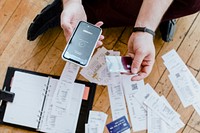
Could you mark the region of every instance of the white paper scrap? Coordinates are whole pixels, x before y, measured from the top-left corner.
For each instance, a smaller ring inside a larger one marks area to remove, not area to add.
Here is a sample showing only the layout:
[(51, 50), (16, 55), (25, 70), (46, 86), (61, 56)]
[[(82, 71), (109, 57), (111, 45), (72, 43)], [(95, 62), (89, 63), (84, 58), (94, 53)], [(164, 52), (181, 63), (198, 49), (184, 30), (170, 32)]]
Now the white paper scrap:
[(198, 103), (193, 104), (193, 106), (196, 112), (200, 115), (200, 102), (196, 102)]
[(175, 123), (176, 124), (174, 120), (177, 118), (178, 118), (177, 115), (176, 110), (175, 112), (172, 108), (168, 107), (168, 106), (159, 96), (154, 94), (155, 93), (151, 93), (151, 95), (143, 102), (151, 109), (156, 113), (168, 124), (172, 127), (174, 127)]
[(146, 130), (147, 128), (147, 112), (145, 108), (138, 102), (134, 96), (136, 95), (139, 90), (143, 90), (144, 88), (144, 82), (143, 80), (139, 81), (131, 81), (131, 75), (122, 75), (123, 84), (123, 88), (125, 93), (125, 96), (128, 108), (130, 118), (133, 130), (137, 132), (137, 131)]
[(52, 114), (58, 116), (62, 115), (62, 113), (68, 109), (69, 109), (71, 97), (72, 95), (72, 90), (74, 87), (74, 82), (77, 75), (80, 67), (72, 63), (68, 62), (67, 62), (62, 73), (57, 85), (55, 92), (53, 96), (52, 103), (53, 107), (52, 110)]
[(200, 91), (200, 85), (183, 61), (175, 50), (174, 49), (162, 56), (164, 63), (170, 73), (169, 77), (171, 82), (172, 82), (173, 86), (177, 93), (184, 107), (186, 107), (192, 104), (194, 105), (195, 104), (200, 102), (200, 97), (199, 99)]
[(110, 55), (120, 55), (119, 51), (107, 50), (106, 48), (102, 47), (103, 48), (99, 48), (91, 59), (91, 60), (88, 66), (82, 69), (80, 73), (80, 74), (91, 82), (98, 83), (96, 84), (103, 85), (107, 85), (109, 81), (110, 76), (107, 68), (106, 63), (105, 56)]
[(174, 76), (175, 75), (169, 75), (169, 78), (173, 86), (181, 101), (184, 107), (187, 107), (198, 101), (199, 100), (195, 98), (195, 94), (194, 90), (193, 90), (191, 85), (186, 76), (182, 75), (184, 73), (178, 73)]
[[(104, 127), (106, 123), (107, 117), (108, 115), (103, 112), (94, 111), (90, 111), (89, 115), (88, 124), (88, 129), (89, 133), (92, 131), (90, 130), (96, 131), (97, 129), (98, 133), (103, 133)], [(92, 133), (94, 133), (93, 131)]]
[(120, 74), (116, 73), (112, 73), (114, 74), (111, 74), (111, 84), (108, 85), (108, 91), (110, 102), (111, 109), (112, 115), (113, 120), (115, 120), (123, 116), (125, 116), (127, 119), (128, 121), (128, 117), (126, 107), (124, 96), (124, 94), (120, 78)]
[(73, 133), (75, 132), (78, 121), (80, 111), (82, 100), (83, 95), (85, 87), (85, 85), (81, 84), (75, 83), (72, 91), (71, 102), (69, 109), (70, 110), (66, 110), (61, 116), (56, 118), (56, 123), (54, 131), (57, 133), (57, 132), (62, 133)]
[(176, 131), (175, 131), (164, 121), (155, 113), (149, 108), (148, 109), (148, 133), (176, 133)]
[(144, 105), (144, 101), (152, 94), (150, 93), (155, 93), (155, 95), (158, 95), (154, 90), (149, 84), (144, 85), (146, 86), (143, 85), (143, 87), (139, 89), (138, 90), (136, 93), (135, 95), (134, 93), (134, 96), (137, 100), (144, 108), (146, 111), (147, 108), (145, 104)]

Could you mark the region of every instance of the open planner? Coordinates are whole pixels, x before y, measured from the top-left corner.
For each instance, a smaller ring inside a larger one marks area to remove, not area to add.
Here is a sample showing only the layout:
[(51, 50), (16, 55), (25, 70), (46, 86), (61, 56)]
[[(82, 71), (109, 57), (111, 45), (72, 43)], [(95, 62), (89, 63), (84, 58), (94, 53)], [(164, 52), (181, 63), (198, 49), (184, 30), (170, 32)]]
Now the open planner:
[[(52, 101), (58, 82), (58, 76), (51, 76), (44, 74), (25, 70), (14, 68), (9, 67), (6, 76), (5, 81), (3, 87), (4, 91), (6, 91), (14, 93), (14, 97), (12, 102), (8, 102), (2, 101), (0, 108), (0, 118), (2, 123), (16, 125), (29, 128), (32, 130), (43, 132), (58, 132), (55, 127), (59, 128), (60, 132), (64, 133), (67, 129), (60, 130), (61, 127), (65, 128), (65, 124), (76, 129), (76, 132), (83, 132), (85, 123), (87, 123), (89, 112), (91, 110), (93, 102), (96, 86), (96, 84), (91, 83), (83, 81), (76, 80), (74, 84), (72, 93), (71, 94), (70, 106), (68, 112), (61, 115), (65, 117), (65, 120), (59, 116), (52, 113)], [(62, 93), (64, 99), (66, 93)]]

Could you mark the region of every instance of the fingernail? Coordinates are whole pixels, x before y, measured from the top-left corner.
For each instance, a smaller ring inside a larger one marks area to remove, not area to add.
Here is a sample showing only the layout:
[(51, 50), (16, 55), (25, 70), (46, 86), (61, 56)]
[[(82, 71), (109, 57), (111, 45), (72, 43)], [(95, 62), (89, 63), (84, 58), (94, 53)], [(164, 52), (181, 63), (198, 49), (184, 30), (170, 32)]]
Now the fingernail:
[(131, 71), (133, 74), (137, 74), (138, 70), (136, 68), (132, 68)]
[(131, 81), (134, 81), (134, 78), (132, 76)]

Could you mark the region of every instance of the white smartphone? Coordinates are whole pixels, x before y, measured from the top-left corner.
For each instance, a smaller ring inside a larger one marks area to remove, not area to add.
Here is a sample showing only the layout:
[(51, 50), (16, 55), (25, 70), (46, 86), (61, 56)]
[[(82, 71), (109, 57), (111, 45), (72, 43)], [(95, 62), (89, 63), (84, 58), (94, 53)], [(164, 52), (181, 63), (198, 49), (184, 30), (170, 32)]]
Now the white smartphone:
[(84, 21), (80, 21), (76, 27), (65, 48), (62, 54), (62, 58), (63, 60), (72, 62), (81, 66), (82, 67), (86, 67), (88, 64), (90, 60), (100, 36), (102, 32), (102, 29), (94, 25)]

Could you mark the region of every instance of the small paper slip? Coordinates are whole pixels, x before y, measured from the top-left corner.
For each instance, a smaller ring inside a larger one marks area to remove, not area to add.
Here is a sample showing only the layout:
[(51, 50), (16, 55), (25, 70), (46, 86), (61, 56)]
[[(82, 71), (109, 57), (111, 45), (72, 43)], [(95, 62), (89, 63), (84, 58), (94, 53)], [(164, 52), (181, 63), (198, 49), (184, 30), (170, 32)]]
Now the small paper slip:
[[(160, 98), (172, 111), (173, 109), (171, 105), (170, 105), (166, 98), (162, 95)], [(176, 112), (177, 117), (180, 117), (180, 113), (179, 115), (175, 110), (175, 114)]]
[(134, 94), (134, 96), (137, 100), (144, 108), (146, 111), (147, 109), (147, 108), (145, 104), (144, 103), (145, 100), (149, 97), (151, 93), (155, 93), (156, 96), (157, 94), (152, 87), (148, 84), (144, 85), (146, 86), (142, 85), (144, 86), (135, 93), (137, 94)]
[(200, 94), (200, 85), (193, 75), (192, 74), (188, 68), (178, 54), (175, 50), (172, 50), (170, 51), (164, 55), (162, 57), (164, 61), (164, 63), (170, 73), (171, 74), (179, 72), (181, 73), (183, 72), (186, 74), (184, 75), (188, 77), (188, 79), (190, 79), (191, 84), (193, 87), (196, 93), (198, 93), (199, 96)]
[(193, 106), (196, 112), (200, 115), (200, 102), (196, 102), (198, 103), (193, 104)]
[(133, 95), (129, 95), (129, 98), (126, 98), (127, 103), (128, 107), (129, 114), (132, 126), (133, 131), (137, 132), (138, 131), (146, 130), (147, 128), (147, 112), (144, 107), (140, 104), (138, 102), (134, 97)]
[(108, 115), (102, 112), (94, 111), (90, 111), (89, 116), (88, 122), (89, 123), (85, 124), (85, 132), (88, 133), (103, 133), (104, 128), (107, 118)]
[[(99, 124), (91, 123), (89, 125), (88, 123), (86, 127), (85, 128), (86, 132), (84, 133), (102, 133), (104, 132), (99, 131), (103, 129), (100, 129), (100, 125)], [(86, 128), (87, 128), (87, 129), (86, 130)]]
[(148, 109), (148, 133), (176, 133), (176, 131), (175, 131), (164, 121), (155, 113), (149, 108)]
[(200, 85), (198, 82), (189, 70), (188, 68), (179, 56), (175, 50), (172, 50), (170, 51), (164, 55), (162, 57), (164, 61), (164, 63), (170, 73), (169, 77), (171, 82), (181, 101), (184, 107), (189, 107), (187, 106), (197, 103), (195, 102), (200, 102), (200, 97), (199, 99), (200, 91)]
[(124, 97), (124, 93), (122, 87), (120, 78), (120, 74), (116, 73), (112, 73), (111, 76), (111, 81), (109, 85), (108, 86), (108, 92), (110, 101), (112, 116), (113, 120), (115, 120), (123, 116), (126, 116), (127, 119), (128, 117), (126, 109), (126, 106)]
[(105, 56), (110, 55), (120, 55), (119, 51), (107, 50), (106, 48), (102, 47), (103, 48), (99, 48), (92, 58), (91, 59), (91, 60), (88, 66), (82, 69), (80, 73), (80, 74), (91, 82), (98, 83), (96, 84), (103, 85), (107, 85), (107, 84), (109, 81), (110, 77), (109, 72), (107, 68), (106, 63)]
[(72, 95), (72, 90), (74, 86), (74, 82), (76, 77), (78, 73), (78, 71), (80, 67), (72, 63), (68, 62), (67, 62), (64, 68), (60, 78), (57, 85), (55, 92), (53, 96), (52, 103), (53, 107), (52, 110), (52, 114), (58, 116), (62, 115), (62, 113), (68, 109), (69, 109), (71, 97)]
[(125, 91), (127, 91), (132, 94), (133, 94), (137, 93), (139, 89), (143, 89), (144, 87), (144, 81), (143, 80), (137, 81), (131, 81), (132, 75), (128, 75), (122, 74), (124, 75), (120, 75), (121, 77), (122, 84)]
[(174, 75), (169, 75), (169, 78), (173, 86), (181, 101), (184, 107), (187, 107), (198, 101), (198, 100), (199, 99), (195, 98), (195, 94), (194, 90), (187, 77), (188, 76), (186, 76), (182, 73), (177, 73)]
[(119, 56), (106, 56), (106, 62), (109, 72), (130, 72), (131, 69), (132, 59), (131, 57)]
[(133, 130), (136, 131), (146, 130), (147, 128), (147, 114), (146, 110), (142, 104), (141, 104), (136, 100), (135, 96), (139, 90), (144, 90), (144, 82), (143, 80), (139, 81), (131, 81), (131, 77), (133, 76), (127, 75), (121, 75), (123, 83), (123, 87), (125, 94), (125, 96), (128, 108), (130, 118)]
[(161, 98), (157, 95), (154, 94), (154, 93), (150, 93), (152, 94), (143, 102), (154, 112), (162, 118), (160, 119), (162, 119), (174, 129), (177, 124), (177, 120), (179, 119), (179, 115), (178, 117), (176, 110), (175, 112), (171, 106), (169, 108), (169, 104), (168, 104)]
[(149, 108), (148, 109), (148, 116), (147, 114), (148, 118), (148, 125), (147, 123), (148, 127), (148, 133), (164, 133), (166, 132), (162, 132), (163, 126), (162, 127), (163, 120), (155, 113)]
[(131, 128), (130, 127), (130, 126), (125, 116), (123, 116), (114, 121), (106, 125), (108, 130), (109, 130), (109, 133), (121, 133)]
[(55, 121), (55, 125), (54, 130), (55, 132), (64, 133), (74, 133), (76, 131), (76, 127), (78, 122), (78, 119), (80, 111), (82, 100), (83, 95), (85, 87), (85, 85), (76, 83), (75, 82), (74, 87), (72, 90), (72, 95), (70, 100), (71, 102), (69, 109), (64, 112), (63, 112), (61, 116), (56, 118)]

